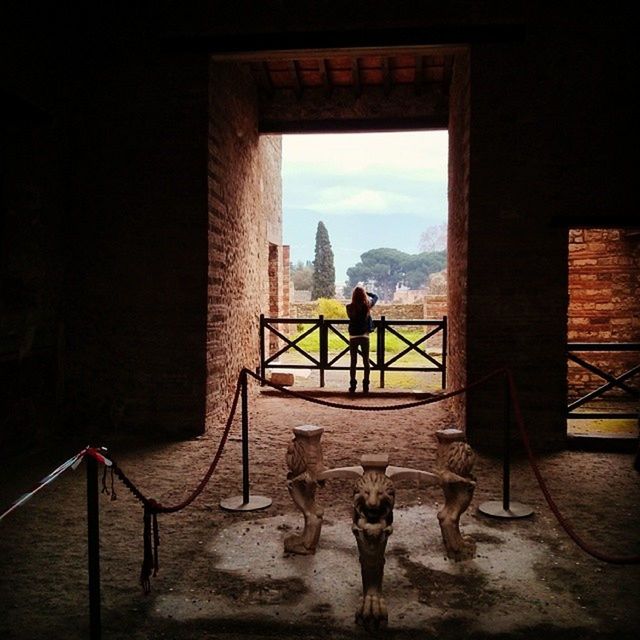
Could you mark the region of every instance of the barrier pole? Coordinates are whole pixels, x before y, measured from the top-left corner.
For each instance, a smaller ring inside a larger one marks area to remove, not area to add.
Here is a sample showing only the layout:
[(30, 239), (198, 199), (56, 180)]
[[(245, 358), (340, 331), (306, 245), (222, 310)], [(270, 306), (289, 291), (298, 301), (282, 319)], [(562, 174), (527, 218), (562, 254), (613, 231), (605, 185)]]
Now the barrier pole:
[(242, 464), (243, 470), (242, 474), (243, 478), (243, 504), (247, 504), (250, 500), (249, 489), (249, 427), (248, 404), (248, 380), (246, 372), (242, 370), (241, 377), (241, 409), (242, 431)]
[(91, 640), (101, 640), (101, 609), (100, 576), (99, 521), (99, 497), (97, 472), (98, 474), (98, 463), (92, 455), (85, 455), (85, 459), (87, 475), (87, 511), (88, 533), (88, 557), (89, 591), (90, 635)]
[(220, 503), (222, 509), (230, 511), (250, 511), (262, 509), (269, 507), (272, 503), (272, 499), (262, 496), (250, 495), (249, 464), (249, 422), (248, 399), (248, 377), (246, 369), (240, 373), (241, 395), (242, 443), (242, 481), (243, 495), (222, 500)]
[(510, 508), (510, 467), (511, 449), (510, 436), (511, 430), (510, 426), (511, 422), (511, 406), (510, 391), (508, 382), (508, 378), (505, 377), (505, 423), (503, 445), (503, 511), (508, 512)]
[(503, 456), (502, 501), (495, 500), (485, 502), (479, 505), (478, 510), (482, 513), (489, 516), (504, 519), (513, 519), (527, 517), (533, 514), (533, 508), (519, 502), (513, 502), (510, 498), (510, 472), (511, 450), (511, 394), (508, 375), (505, 375), (505, 391), (504, 408), (505, 412), (503, 434)]

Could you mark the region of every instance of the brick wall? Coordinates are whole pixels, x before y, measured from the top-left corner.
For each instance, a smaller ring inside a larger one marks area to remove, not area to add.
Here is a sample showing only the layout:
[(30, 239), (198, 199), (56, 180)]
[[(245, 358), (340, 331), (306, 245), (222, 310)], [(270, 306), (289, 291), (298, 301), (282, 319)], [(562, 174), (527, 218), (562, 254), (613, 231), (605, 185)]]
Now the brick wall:
[(287, 245), (282, 245), (282, 306), (280, 310), (281, 315), (285, 317), (289, 316), (291, 312), (290, 308), (291, 302), (291, 291), (290, 268), (290, 247)]
[[(569, 295), (568, 342), (640, 342), (640, 234), (620, 229), (572, 229), (569, 233)], [(639, 353), (624, 354), (586, 353), (579, 354), (589, 362), (601, 367), (610, 373), (619, 375), (639, 362)], [(569, 397), (574, 398), (596, 388), (606, 381), (574, 363), (569, 363)], [(612, 390), (607, 392), (606, 397), (622, 395), (621, 391)]]
[(432, 294), (427, 294), (424, 299), (424, 304), (423, 302), (424, 309), (423, 314), (425, 318), (441, 318), (447, 315), (448, 304), (447, 295), (445, 294), (440, 295)]
[(226, 416), (241, 367), (255, 368), (259, 362), (259, 314), (269, 312), (270, 298), (269, 291), (270, 243), (276, 259), (270, 264), (278, 283), (272, 301), (274, 305), (281, 304), (281, 228), (277, 225), (281, 215), (281, 140), (279, 136), (259, 137), (257, 129), (257, 112), (255, 86), (246, 68), (240, 65), (213, 63), (210, 74), (209, 169), (209, 297), (207, 331), (207, 386), (206, 407), (207, 425)]
[[(452, 389), (460, 388), (466, 385), (467, 379), (467, 275), (468, 255), (469, 177), (470, 80), (469, 69), (469, 57), (465, 54), (456, 57), (450, 93), (449, 150), (448, 169), (449, 175), (448, 192), (449, 208), (447, 242), (447, 257), (448, 361), (447, 386)], [(452, 399), (451, 404), (459, 428), (464, 428), (466, 424), (466, 399), (460, 395)]]

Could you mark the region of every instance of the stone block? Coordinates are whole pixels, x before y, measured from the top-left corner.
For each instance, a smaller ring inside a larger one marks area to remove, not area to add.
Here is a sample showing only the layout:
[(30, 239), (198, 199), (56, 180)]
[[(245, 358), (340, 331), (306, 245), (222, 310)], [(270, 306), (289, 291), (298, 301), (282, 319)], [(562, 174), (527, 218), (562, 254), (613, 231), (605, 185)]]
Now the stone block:
[(274, 384), (285, 386), (293, 386), (294, 382), (294, 375), (291, 373), (275, 372), (270, 375), (270, 381)]

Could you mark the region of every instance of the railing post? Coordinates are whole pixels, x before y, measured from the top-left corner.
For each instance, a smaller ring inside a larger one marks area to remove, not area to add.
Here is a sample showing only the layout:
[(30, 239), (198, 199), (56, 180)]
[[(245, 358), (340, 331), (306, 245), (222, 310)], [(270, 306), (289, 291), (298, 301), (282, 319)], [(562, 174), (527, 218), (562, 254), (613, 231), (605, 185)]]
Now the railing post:
[(328, 334), (327, 327), (324, 320), (324, 315), (320, 314), (319, 317), (319, 329), (320, 369), (320, 387), (325, 387), (325, 370), (327, 366), (328, 358)]
[[(259, 344), (260, 351), (260, 372), (261, 378), (266, 379), (265, 363), (266, 359), (265, 354), (265, 317), (262, 312), (260, 315), (259, 337), (260, 345)], [(259, 385), (263, 386), (264, 382), (261, 380)]]
[(381, 315), (379, 323), (379, 327), (377, 339), (377, 354), (379, 370), (379, 385), (381, 389), (385, 389), (385, 364), (386, 360), (385, 353), (385, 342), (386, 320), (386, 315)]
[(442, 330), (443, 334), (442, 343), (442, 388), (446, 390), (447, 372), (447, 359), (448, 341), (447, 316), (445, 315), (442, 320)]
[(101, 640), (101, 609), (100, 576), (99, 535), (99, 500), (97, 470), (97, 461), (92, 455), (84, 455), (85, 459), (87, 475), (87, 512), (88, 534), (88, 557), (89, 591), (90, 635), (91, 640)]

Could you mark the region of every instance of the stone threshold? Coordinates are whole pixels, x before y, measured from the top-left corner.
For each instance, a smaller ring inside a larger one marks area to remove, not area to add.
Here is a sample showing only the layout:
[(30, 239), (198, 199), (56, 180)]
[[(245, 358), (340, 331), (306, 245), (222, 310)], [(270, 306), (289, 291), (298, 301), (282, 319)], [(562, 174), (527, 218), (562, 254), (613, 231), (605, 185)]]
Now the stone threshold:
[(574, 450), (592, 451), (633, 453), (637, 451), (639, 446), (639, 437), (631, 434), (567, 434), (567, 448)]

